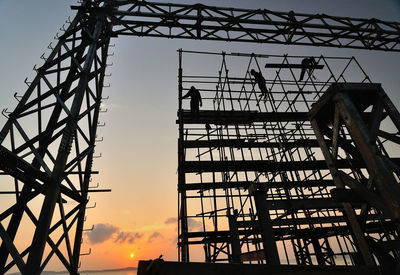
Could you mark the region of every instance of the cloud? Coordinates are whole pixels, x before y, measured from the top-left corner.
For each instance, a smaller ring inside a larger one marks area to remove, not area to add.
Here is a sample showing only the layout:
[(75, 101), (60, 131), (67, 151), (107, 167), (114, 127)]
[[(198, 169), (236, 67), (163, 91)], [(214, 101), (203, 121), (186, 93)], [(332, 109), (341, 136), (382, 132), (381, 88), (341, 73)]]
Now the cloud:
[(188, 225), (190, 228), (190, 230), (200, 230), (204, 227), (203, 226), (202, 222), (196, 219), (192, 218), (188, 218)]
[(136, 232), (137, 233), (131, 232), (119, 232), (119, 233), (115, 239), (114, 242), (117, 243), (122, 243), (127, 242), (131, 244), (136, 240), (142, 238), (144, 234), (143, 234)]
[(86, 233), (91, 244), (98, 244), (106, 241), (111, 238), (113, 234), (119, 231), (119, 228), (107, 223), (105, 224), (100, 223), (95, 225), (93, 230), (89, 232)]
[(167, 221), (166, 219), (164, 223), (167, 224), (173, 224), (177, 223), (177, 219), (175, 217), (171, 217), (167, 219)]
[(154, 232), (153, 234), (149, 236), (148, 241), (149, 242), (151, 242), (158, 238), (163, 238), (162, 234), (158, 232)]
[[(87, 232), (85, 233), (88, 237), (90, 244), (97, 244), (102, 243), (114, 237), (114, 243), (122, 243), (126, 242), (130, 244), (134, 243), (138, 239), (142, 238), (144, 235), (143, 233), (133, 232), (128, 232), (120, 231), (120, 228), (107, 223), (105, 224), (100, 223), (95, 225), (93, 231)], [(157, 237), (156, 235), (151, 238)]]
[[(201, 220), (193, 218), (188, 218), (187, 223), (188, 221), (188, 226), (189, 226), (191, 230), (201, 230), (203, 228), (203, 224), (202, 224)], [(166, 220), (165, 221), (164, 223), (168, 225), (171, 224), (175, 224), (177, 223), (177, 219), (175, 217), (171, 217)]]

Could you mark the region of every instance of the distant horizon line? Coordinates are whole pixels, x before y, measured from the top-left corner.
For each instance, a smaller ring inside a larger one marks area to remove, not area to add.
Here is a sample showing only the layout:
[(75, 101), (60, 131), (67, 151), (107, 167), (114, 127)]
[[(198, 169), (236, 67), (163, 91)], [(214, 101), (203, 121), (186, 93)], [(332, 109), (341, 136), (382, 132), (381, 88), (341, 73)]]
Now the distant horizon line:
[(133, 270), (137, 270), (137, 267), (131, 266), (133, 267), (118, 268), (114, 269), (110, 269), (94, 270), (83, 270), (79, 272), (103, 272), (116, 271)]
[[(118, 271), (133, 270), (137, 270), (137, 267), (132, 266), (132, 267), (119, 268), (109, 269), (91, 270), (83, 270), (78, 272), (80, 273), (89, 272), (94, 273), (98, 273), (114, 271)], [(43, 275), (49, 274), (47, 275), (56, 274), (69, 274), (69, 272), (67, 271), (44, 271), (40, 274), (45, 274)], [(15, 273), (10, 273), (7, 275), (18, 275), (22, 273), (17, 272)]]

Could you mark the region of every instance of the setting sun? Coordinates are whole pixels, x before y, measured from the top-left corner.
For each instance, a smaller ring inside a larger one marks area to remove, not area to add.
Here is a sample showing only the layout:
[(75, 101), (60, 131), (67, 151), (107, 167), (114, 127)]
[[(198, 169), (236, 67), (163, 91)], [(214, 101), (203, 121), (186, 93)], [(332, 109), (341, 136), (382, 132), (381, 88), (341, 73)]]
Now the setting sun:
[(134, 258), (135, 255), (132, 253), (130, 254), (130, 258)]

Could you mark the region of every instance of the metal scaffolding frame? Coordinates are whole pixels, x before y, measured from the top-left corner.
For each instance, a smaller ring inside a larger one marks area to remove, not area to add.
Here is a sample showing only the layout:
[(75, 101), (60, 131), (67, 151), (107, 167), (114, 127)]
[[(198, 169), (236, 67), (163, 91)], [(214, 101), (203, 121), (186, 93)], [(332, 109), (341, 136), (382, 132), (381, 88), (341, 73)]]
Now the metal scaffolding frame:
[[(87, 0), (71, 8), (77, 11), (75, 18), (62, 26), (63, 34), (55, 36), (56, 46), (49, 45), (50, 56), (41, 55), (44, 65), (34, 68), (36, 76), (31, 82), (25, 81), (28, 87), (23, 95), (13, 95), (19, 102), (14, 111), (2, 110), (8, 120), (0, 132), (0, 167), (2, 180), (7, 183), (7, 190), (0, 191), (4, 199), (0, 215), (0, 273), (6, 272), (15, 266), (24, 274), (36, 274), (41, 272), (52, 258), (58, 258), (71, 274), (78, 274), (81, 243), (89, 192), (106, 191), (89, 189), (91, 180), (93, 159), (99, 156), (94, 153), (97, 127), (104, 126), (99, 121), (106, 68), (110, 38), (122, 35), (170, 38), (193, 39), (354, 48), (387, 51), (399, 51), (400, 23), (372, 19), (360, 19), (296, 13), (214, 7), (202, 5), (168, 4), (134, 0), (121, 1), (103, 0)], [(288, 90), (274, 93), (273, 101), (255, 98), (256, 91), (248, 92), (250, 75), (238, 80), (246, 89), (235, 91), (226, 87), (235, 84), (229, 76), (224, 64), (217, 78), (205, 80), (220, 85), (209, 100), (214, 100), (213, 110), (225, 110), (225, 115), (219, 116), (217, 124), (229, 126), (211, 129), (205, 134), (211, 140), (192, 140), (180, 133), (179, 157), (185, 151), (208, 150), (206, 154), (221, 160), (211, 173), (216, 179), (183, 185), (185, 179), (181, 171), (179, 175), (181, 202), (186, 202), (186, 193), (195, 190), (212, 190), (216, 196), (226, 196), (225, 183), (235, 176), (238, 189), (232, 190), (232, 203), (244, 198), (241, 188), (253, 190), (253, 198), (242, 202), (244, 207), (250, 204), (264, 204), (265, 191), (258, 184), (249, 186), (253, 178), (279, 171), (283, 173), (270, 179), (276, 190), (284, 190), (280, 186), (287, 181), (294, 186), (303, 185), (303, 177), (307, 181), (309, 192), (323, 185), (318, 206), (325, 207), (326, 188), (335, 184), (326, 171), (316, 178), (317, 171), (302, 175), (304, 169), (295, 157), (294, 162), (284, 161), (278, 165), (277, 160), (304, 154), (313, 161), (314, 168), (325, 168), (323, 159), (313, 153), (319, 143), (314, 139), (308, 140), (309, 132), (306, 112), (310, 110), (309, 97), (317, 90), (317, 98), (327, 87), (317, 81), (312, 81), (314, 88), (311, 93), (300, 83)], [(266, 215), (258, 228), (253, 226), (258, 212), (229, 212), (229, 225), (233, 235), (226, 231), (220, 235), (205, 236), (198, 242), (207, 243), (207, 261), (216, 261), (219, 253), (225, 253), (229, 247), (217, 247), (217, 243), (234, 237), (233, 262), (255, 258), (262, 262), (260, 248), (285, 236), (288, 225), (278, 224), (280, 235), (275, 235), (261, 243), (259, 238), (268, 236), (268, 224), (275, 224), (286, 208), (291, 209), (294, 202), (277, 199), (279, 206), (272, 220)], [(319, 262), (334, 261), (327, 240), (318, 245), (316, 241), (297, 238), (293, 245), (299, 263), (311, 263), (315, 254)], [(248, 162), (240, 163), (243, 177), (228, 172), (233, 168), (225, 161), (228, 151), (214, 155), (215, 147), (230, 148), (229, 157), (236, 156), (232, 150), (238, 146), (245, 157), (258, 151), (259, 156), (248, 167)], [(191, 221), (184, 203), (181, 211), (180, 230), (184, 233), (180, 243), (181, 260), (189, 260), (188, 243), (194, 237), (190, 231)], [(333, 229), (340, 234), (346, 228), (337, 210), (329, 210), (325, 214), (330, 223), (337, 218), (337, 226)], [(246, 228), (257, 229), (245, 238), (249, 247), (247, 256), (239, 253), (240, 240), (234, 236), (242, 236)], [(315, 215), (307, 210), (302, 218), (294, 212), (287, 215), (308, 226)], [(208, 169), (209, 163), (201, 169), (198, 162), (185, 162), (185, 172)], [(202, 112), (202, 124), (215, 124), (215, 112)], [(251, 136), (251, 139), (218, 140), (224, 131), (230, 135)], [(278, 261), (275, 248), (271, 245), (265, 258), (274, 263)], [(325, 228), (306, 228), (299, 231), (315, 234), (327, 234)], [(180, 109), (180, 125), (191, 125), (189, 116)], [(283, 84), (279, 73), (267, 84), (275, 88)], [(351, 247), (339, 250), (353, 253), (353, 243), (350, 235), (342, 245)], [(33, 241), (23, 247), (17, 242), (21, 234)], [(267, 142), (260, 143), (271, 130), (277, 136)], [(323, 83), (341, 82), (344, 74)], [(278, 70), (298, 70), (289, 63)], [(256, 165), (260, 175), (249, 176)], [(278, 223), (288, 223), (287, 217), (282, 215)], [(346, 161), (338, 160), (338, 167), (346, 167)], [(218, 223), (219, 216), (210, 212), (211, 217)], [(276, 132), (286, 125), (289, 131)], [(268, 152), (268, 158), (260, 155), (263, 150)], [(277, 198), (290, 196), (277, 192)], [(301, 101), (307, 108), (297, 109)], [(343, 255), (344, 261), (350, 261), (349, 256)], [(300, 166), (294, 170), (290, 163)], [(215, 197), (215, 206), (221, 198)], [(72, 207), (67, 201), (76, 202)], [(367, 77), (359, 81), (369, 82)], [(289, 114), (297, 111), (294, 118)], [(323, 57), (317, 62), (325, 62)], [(259, 108), (264, 111), (253, 112)]]
[[(199, 246), (204, 249), (205, 262), (233, 262), (314, 265), (376, 265), (372, 254), (379, 259), (378, 264), (395, 263), (398, 259), (398, 248), (387, 244), (398, 242), (397, 213), (383, 211), (384, 197), (380, 198), (369, 191), (369, 196), (355, 188), (357, 196), (350, 193), (350, 189), (341, 189), (333, 175), (337, 175), (325, 155), (329, 147), (335, 147), (335, 169), (340, 170), (348, 187), (354, 188), (358, 179), (364, 186), (370, 166), (358, 157), (362, 148), (356, 148), (350, 137), (352, 133), (343, 129), (331, 128), (334, 123), (332, 115), (319, 116), (318, 122), (324, 125), (322, 136), (315, 128), (315, 118), (310, 124), (309, 111), (330, 112), (332, 108), (325, 106), (325, 98), (337, 83), (352, 83), (358, 90), (358, 95), (373, 105), (377, 96), (366, 96), (378, 90), (385, 102), (389, 102), (379, 84), (374, 84), (354, 57), (314, 57), (316, 62), (312, 67), (305, 67), (302, 62), (307, 56), (271, 55), (198, 52), (179, 50), (179, 99), (178, 122), (179, 126), (178, 157), (179, 221), (179, 248), (181, 261), (190, 261), (189, 251)], [(393, 124), (387, 125), (381, 106), (378, 111), (368, 109), (369, 104), (363, 103), (360, 117), (374, 125), (377, 148), (391, 168), (393, 188), (398, 189), (400, 156), (398, 134), (393, 133)], [(186, 100), (181, 97), (191, 86), (195, 86), (202, 94), (203, 106), (198, 115), (189, 112)], [(220, 60), (220, 67), (209, 68), (207, 75), (196, 75), (195, 65), (185, 61), (192, 55), (201, 55), (202, 60), (209, 58)], [(267, 93), (263, 95), (250, 70), (262, 71), (266, 83)], [(393, 105), (384, 104), (394, 115), (390, 114), (398, 128), (398, 114)], [(340, 138), (325, 138), (326, 145), (322, 146), (323, 135), (340, 132)], [(396, 193), (390, 193), (392, 201), (397, 201)], [(354, 105), (359, 106), (362, 102), (356, 97)], [(299, 76), (304, 69), (305, 78), (300, 81)]]

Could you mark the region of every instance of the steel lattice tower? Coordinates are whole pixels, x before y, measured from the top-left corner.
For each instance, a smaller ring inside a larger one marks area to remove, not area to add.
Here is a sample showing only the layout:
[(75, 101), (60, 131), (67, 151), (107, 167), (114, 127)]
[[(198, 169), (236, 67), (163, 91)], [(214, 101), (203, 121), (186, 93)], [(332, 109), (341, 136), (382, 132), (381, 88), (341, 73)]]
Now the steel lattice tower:
[[(89, 183), (91, 178), (95, 144), (110, 38), (122, 35), (190, 39), (340, 47), (389, 51), (400, 51), (400, 23), (371, 19), (357, 19), (264, 10), (237, 9), (207, 6), (200, 4), (193, 5), (154, 3), (143, 1), (104, 1), (88, 0), (72, 8), (78, 12), (61, 36), (42, 66), (35, 68), (37, 74), (22, 97), (17, 96), (19, 103), (13, 112), (2, 111), (9, 118), (0, 133), (0, 167), (2, 177), (14, 190), (9, 192), (4, 192), (4, 196), (14, 196), (15, 201), (1, 211), (0, 237), (2, 241), (0, 248), (0, 267), (2, 274), (15, 265), (24, 274), (36, 274), (41, 272), (52, 257), (56, 256), (71, 274), (78, 273), (81, 242), (85, 213), (88, 201)], [(25, 234), (30, 234), (32, 242), (22, 249), (16, 245), (22, 227)], [(183, 262), (189, 259), (186, 241), (191, 237), (184, 233), (181, 238), (181, 253)], [(187, 210), (183, 206), (180, 224), (181, 232), (187, 232)], [(239, 213), (227, 213), (233, 232)], [(245, 105), (239, 112), (234, 114), (234, 118), (240, 120), (250, 111)], [(266, 194), (259, 185), (253, 189), (255, 195), (260, 194), (260, 202), (265, 203), (262, 198)], [(236, 245), (234, 252), (227, 260), (240, 259)], [(324, 251), (318, 261), (327, 261), (328, 253)], [(182, 173), (180, 173), (179, 188), (182, 193)], [(64, 203), (68, 200), (76, 202), (74, 207)], [(180, 107), (180, 121), (186, 123)], [(226, 75), (220, 74), (221, 86)], [(258, 120), (273, 119), (269, 117), (257, 117)], [(180, 144), (179, 151), (182, 157), (183, 148)], [(307, 120), (303, 112), (301, 122)], [(256, 213), (250, 213), (248, 217), (254, 218)], [(321, 249), (328, 249), (325, 244), (321, 244)], [(225, 102), (217, 97), (215, 102)], [(215, 123), (211, 115), (209, 123)], [(294, 168), (285, 168), (296, 173)], [(310, 262), (306, 257), (302, 263)], [(40, 205), (38, 212), (34, 206)], [(321, 137), (318, 144), (323, 144)]]
[[(103, 88), (104, 75), (110, 38), (111, 25), (103, 14), (90, 12), (97, 4), (89, 2), (82, 6), (46, 60), (43, 66), (36, 69), (36, 76), (12, 113), (7, 114), (9, 120), (0, 132), (1, 152), (1, 168), (5, 174), (14, 177), (16, 203), (2, 213), (2, 218), (11, 217), (7, 227), (0, 226), (1, 237), (3, 241), (0, 250), (0, 265), (3, 273), (15, 264), (23, 274), (33, 274), (40, 273), (54, 254), (58, 257), (70, 274), (77, 274), (83, 225), (88, 197), (88, 188), (91, 177), (98, 120)], [(13, 244), (17, 233), (23, 225), (24, 218), (28, 218), (34, 229), (31, 245), (18, 252)], [(35, 213), (30, 210), (30, 203), (41, 203), (40, 213)], [(76, 201), (76, 206), (72, 207), (64, 204), (65, 199)], [(49, 246), (50, 252), (43, 258), (45, 245)], [(12, 261), (6, 265), (6, 260), (10, 253)], [(61, 252), (62, 243), (66, 251)], [(27, 255), (26, 263), (22, 258)]]

